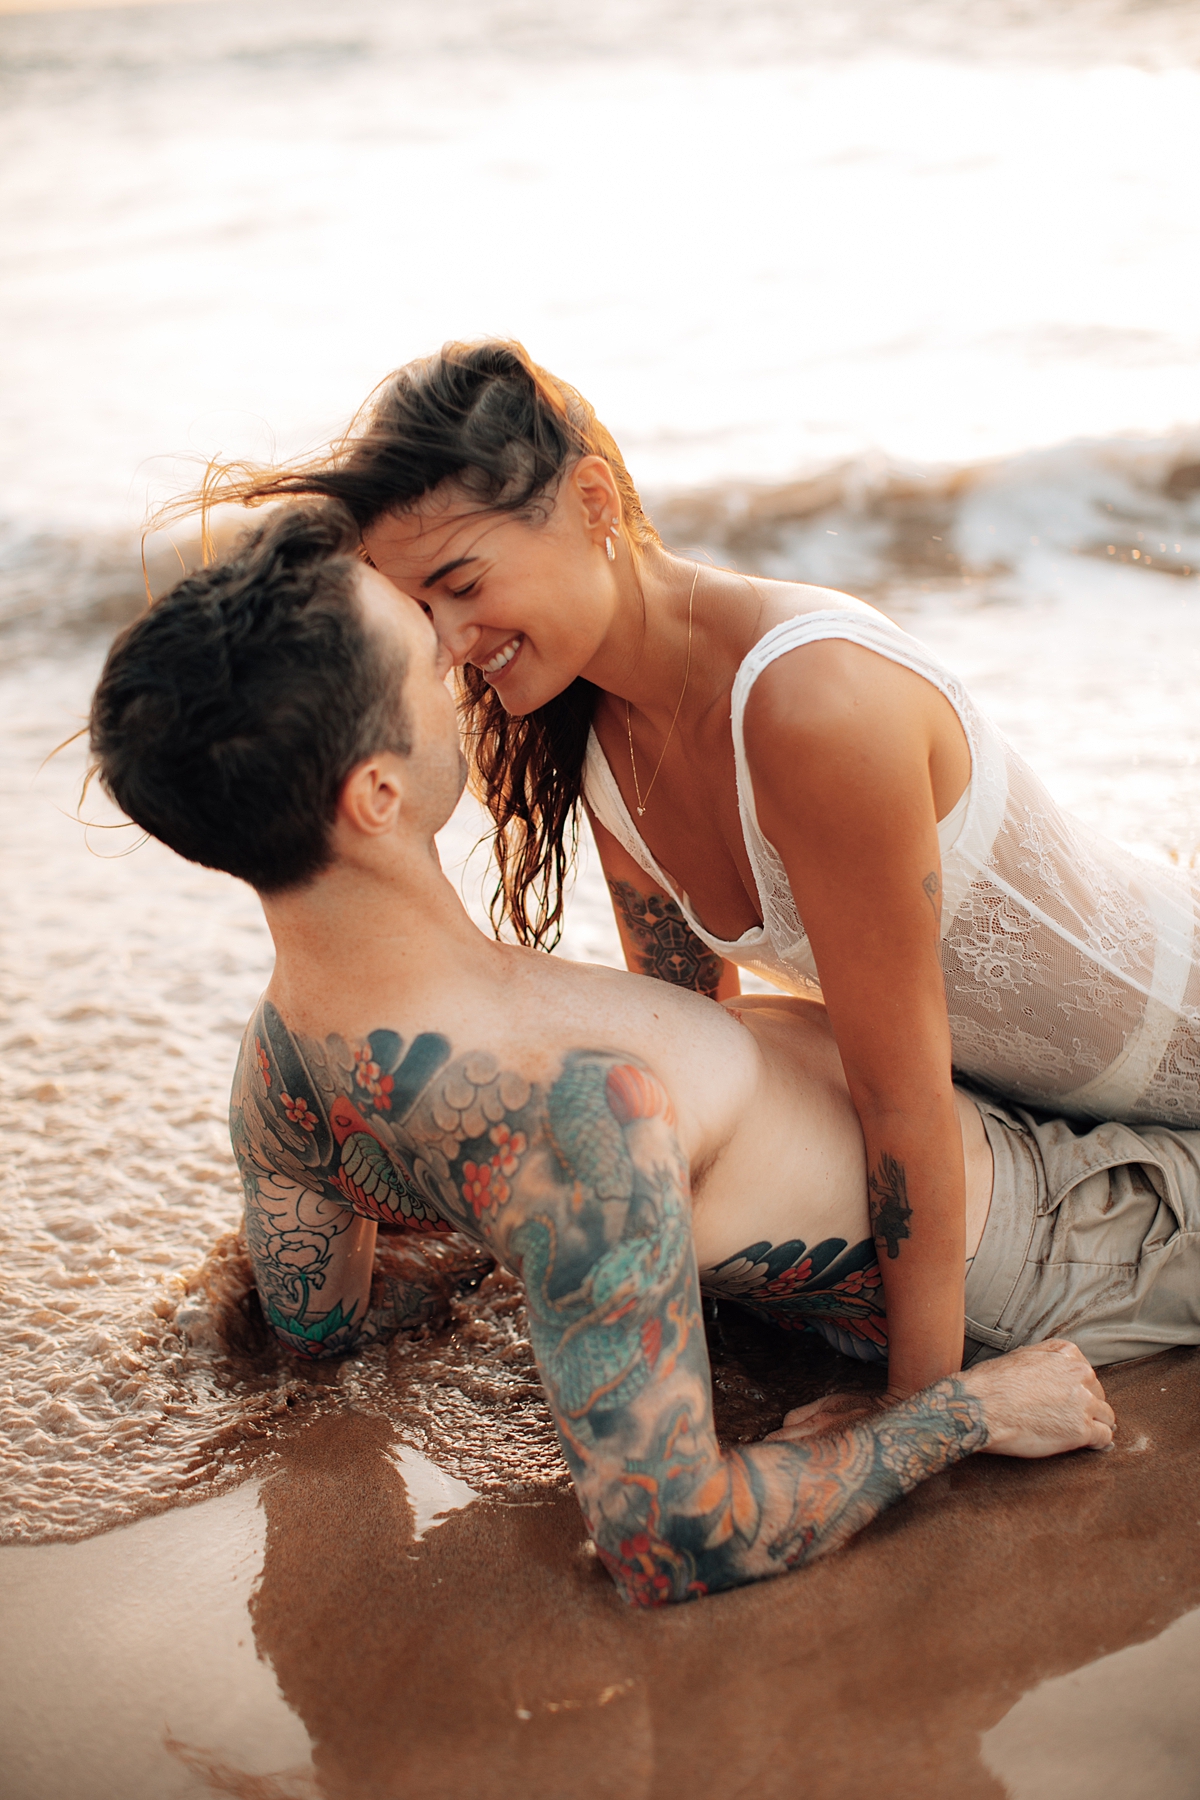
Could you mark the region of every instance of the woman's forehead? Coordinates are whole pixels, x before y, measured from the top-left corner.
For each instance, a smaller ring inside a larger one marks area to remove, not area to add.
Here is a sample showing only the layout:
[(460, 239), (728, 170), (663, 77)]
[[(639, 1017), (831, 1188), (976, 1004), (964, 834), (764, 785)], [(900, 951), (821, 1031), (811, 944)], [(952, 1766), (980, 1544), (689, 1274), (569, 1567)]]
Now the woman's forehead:
[(362, 532), (363, 543), (372, 562), (390, 574), (400, 564), (413, 573), (432, 571), (448, 560), (471, 554), (472, 549), (511, 521), (511, 515), (488, 512), (475, 507), (460, 493), (449, 499), (439, 499), (437, 490), (414, 506), (381, 516)]

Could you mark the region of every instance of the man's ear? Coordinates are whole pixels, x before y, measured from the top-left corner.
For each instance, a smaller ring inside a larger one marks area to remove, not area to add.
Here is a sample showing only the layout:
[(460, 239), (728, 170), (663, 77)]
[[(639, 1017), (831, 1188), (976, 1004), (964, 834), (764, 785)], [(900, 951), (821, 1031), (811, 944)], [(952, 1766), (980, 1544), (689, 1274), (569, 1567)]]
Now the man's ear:
[(337, 815), (339, 822), (366, 836), (382, 836), (394, 829), (401, 815), (405, 798), (405, 764), (403, 759), (391, 752), (381, 752), (356, 766), (345, 779), (338, 802)]

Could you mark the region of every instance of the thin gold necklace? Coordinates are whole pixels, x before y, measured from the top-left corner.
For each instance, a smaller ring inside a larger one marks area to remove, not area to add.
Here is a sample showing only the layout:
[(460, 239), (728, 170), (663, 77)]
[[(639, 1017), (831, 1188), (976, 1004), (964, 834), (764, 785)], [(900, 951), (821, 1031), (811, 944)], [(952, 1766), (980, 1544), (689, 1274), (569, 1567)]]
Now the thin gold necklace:
[(636, 810), (639, 817), (644, 815), (649, 798), (661, 767), (681, 710), (688, 684), (692, 651), (693, 611), (694, 596), (699, 573), (697, 564), (689, 596), (687, 655), (682, 689), (659, 758), (644, 796), (639, 787), (632, 732), (630, 702), (626, 699), (627, 730), (633, 781), (637, 803)]

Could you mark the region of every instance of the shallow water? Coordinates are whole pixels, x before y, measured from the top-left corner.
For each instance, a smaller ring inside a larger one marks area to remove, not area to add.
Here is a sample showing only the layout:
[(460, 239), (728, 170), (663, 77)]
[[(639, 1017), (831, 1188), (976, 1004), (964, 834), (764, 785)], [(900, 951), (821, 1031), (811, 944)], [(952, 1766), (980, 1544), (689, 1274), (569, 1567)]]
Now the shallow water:
[(265, 1477), (222, 1497), (85, 1542), (0, 1548), (0, 1603), (22, 1626), (0, 1640), (0, 1676), (6, 1696), (6, 1777), (13, 1800), (196, 1800), (215, 1793), (255, 1800), (518, 1800), (552, 1794), (579, 1800), (721, 1800), (740, 1792), (771, 1800), (840, 1800), (875, 1791), (906, 1800), (1183, 1800), (1195, 1794), (1200, 1577), (1193, 1519), (1200, 1468), (1199, 1352), (1185, 1350), (1115, 1370), (1109, 1387), (1128, 1434), (1113, 1452), (1028, 1465), (982, 1456), (933, 1479), (837, 1555), (788, 1577), (654, 1614), (624, 1607), (594, 1558), (573, 1495), (552, 1484), (446, 1506), (436, 1473), (401, 1448), (388, 1421), (345, 1409), (289, 1436)]
[[(12, 1543), (78, 1537), (237, 1481), (324, 1414), (364, 1407), (484, 1496), (564, 1479), (512, 1290), (497, 1277), (458, 1308), (459, 1329), (299, 1373), (260, 1344), (249, 1312), (224, 1111), (236, 1040), (270, 969), (270, 946), (252, 895), (130, 836), (75, 824), (79, 750), (38, 766), (84, 712), (109, 625), (130, 613), (141, 586), (134, 530), (147, 500), (188, 476), (187, 457), (313, 444), (342, 423), (385, 369), (457, 332), (512, 331), (587, 392), (623, 444), (669, 538), (743, 567), (842, 585), (875, 598), (955, 666), (1061, 798), (1114, 837), (1190, 865), (1200, 848), (1200, 337), (1200, 34), (1194, 8), (1088, 0), (1036, 13), (1016, 4), (812, 5), (624, 0), (596, 14), (558, 0), (258, 1), (0, 17), (0, 229), (12, 250), (0, 275), (0, 1136), (0, 1536)], [(732, 1354), (716, 1371), (726, 1432), (755, 1430), (829, 1371), (788, 1361), (749, 1374)], [(618, 960), (601, 882), (585, 861), (569, 912), (564, 954)], [(444, 836), (447, 865), (458, 870), (480, 826), (468, 805)], [(579, 204), (583, 144), (602, 174)], [(150, 545), (155, 584), (171, 578), (169, 547)], [(463, 879), (480, 918), (479, 863)]]
[[(81, 1536), (237, 1479), (313, 1418), (349, 1407), (377, 1412), (454, 1477), (489, 1495), (565, 1477), (528, 1348), (518, 1294), (498, 1275), (455, 1307), (458, 1329), (396, 1344), (328, 1369), (299, 1368), (264, 1345), (244, 1316), (248, 1266), (233, 1240), (240, 1204), (225, 1122), (229, 1077), (244, 1021), (268, 976), (272, 950), (251, 892), (172, 856), (129, 831), (84, 830), (73, 816), (83, 762), (78, 745), (37, 769), (84, 709), (102, 650), (98, 642), (65, 643), (58, 658), (27, 661), (0, 676), (0, 827), (9, 850), (0, 879), (0, 1070), (5, 1191), (0, 1233), (6, 1304), (0, 1318), (0, 1539), (24, 1542)], [(1200, 581), (1047, 553), (1024, 566), (1021, 582), (892, 585), (886, 597), (892, 613), (956, 666), (1002, 727), (1080, 816), (1148, 853), (1192, 864), (1200, 851), (1200, 711)], [(760, 1376), (750, 1401), (735, 1370), (717, 1378), (726, 1430), (739, 1437), (763, 1428), (830, 1370), (780, 1355), (776, 1383)], [(562, 954), (617, 962), (615, 930), (598, 870), (584, 854)], [(482, 824), (468, 801), (442, 837), (443, 858), (481, 922), (486, 855), (467, 860)], [(104, 826), (114, 821), (97, 795), (84, 813)]]

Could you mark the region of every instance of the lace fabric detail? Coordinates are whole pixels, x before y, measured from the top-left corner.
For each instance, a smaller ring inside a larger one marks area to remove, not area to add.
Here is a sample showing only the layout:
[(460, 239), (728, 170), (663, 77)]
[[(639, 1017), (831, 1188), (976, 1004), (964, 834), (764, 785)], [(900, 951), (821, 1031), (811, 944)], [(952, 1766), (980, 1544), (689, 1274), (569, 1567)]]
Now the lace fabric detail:
[[(943, 868), (942, 958), (956, 1072), (1017, 1101), (1090, 1117), (1200, 1127), (1200, 970), (1197, 966), (1197, 884), (1182, 872), (1149, 863), (1108, 842), (1066, 814), (971, 700), (963, 686), (919, 642), (862, 603), (800, 615), (772, 629), (755, 645), (738, 670), (732, 693), (732, 727), (742, 827), (759, 894), (763, 924), (734, 942), (717, 939), (695, 918), (686, 895), (674, 894), (694, 931), (714, 952), (790, 992), (819, 992), (819, 975), (782, 859), (759, 827), (742, 731), (746, 701), (757, 677), (779, 656), (808, 643), (834, 638), (860, 644), (922, 676), (945, 695), (959, 717), (970, 749), (972, 774), (965, 801), (939, 829)], [(633, 826), (599, 744), (592, 738), (585, 768), (585, 793), (595, 813), (653, 880), (675, 893)]]

